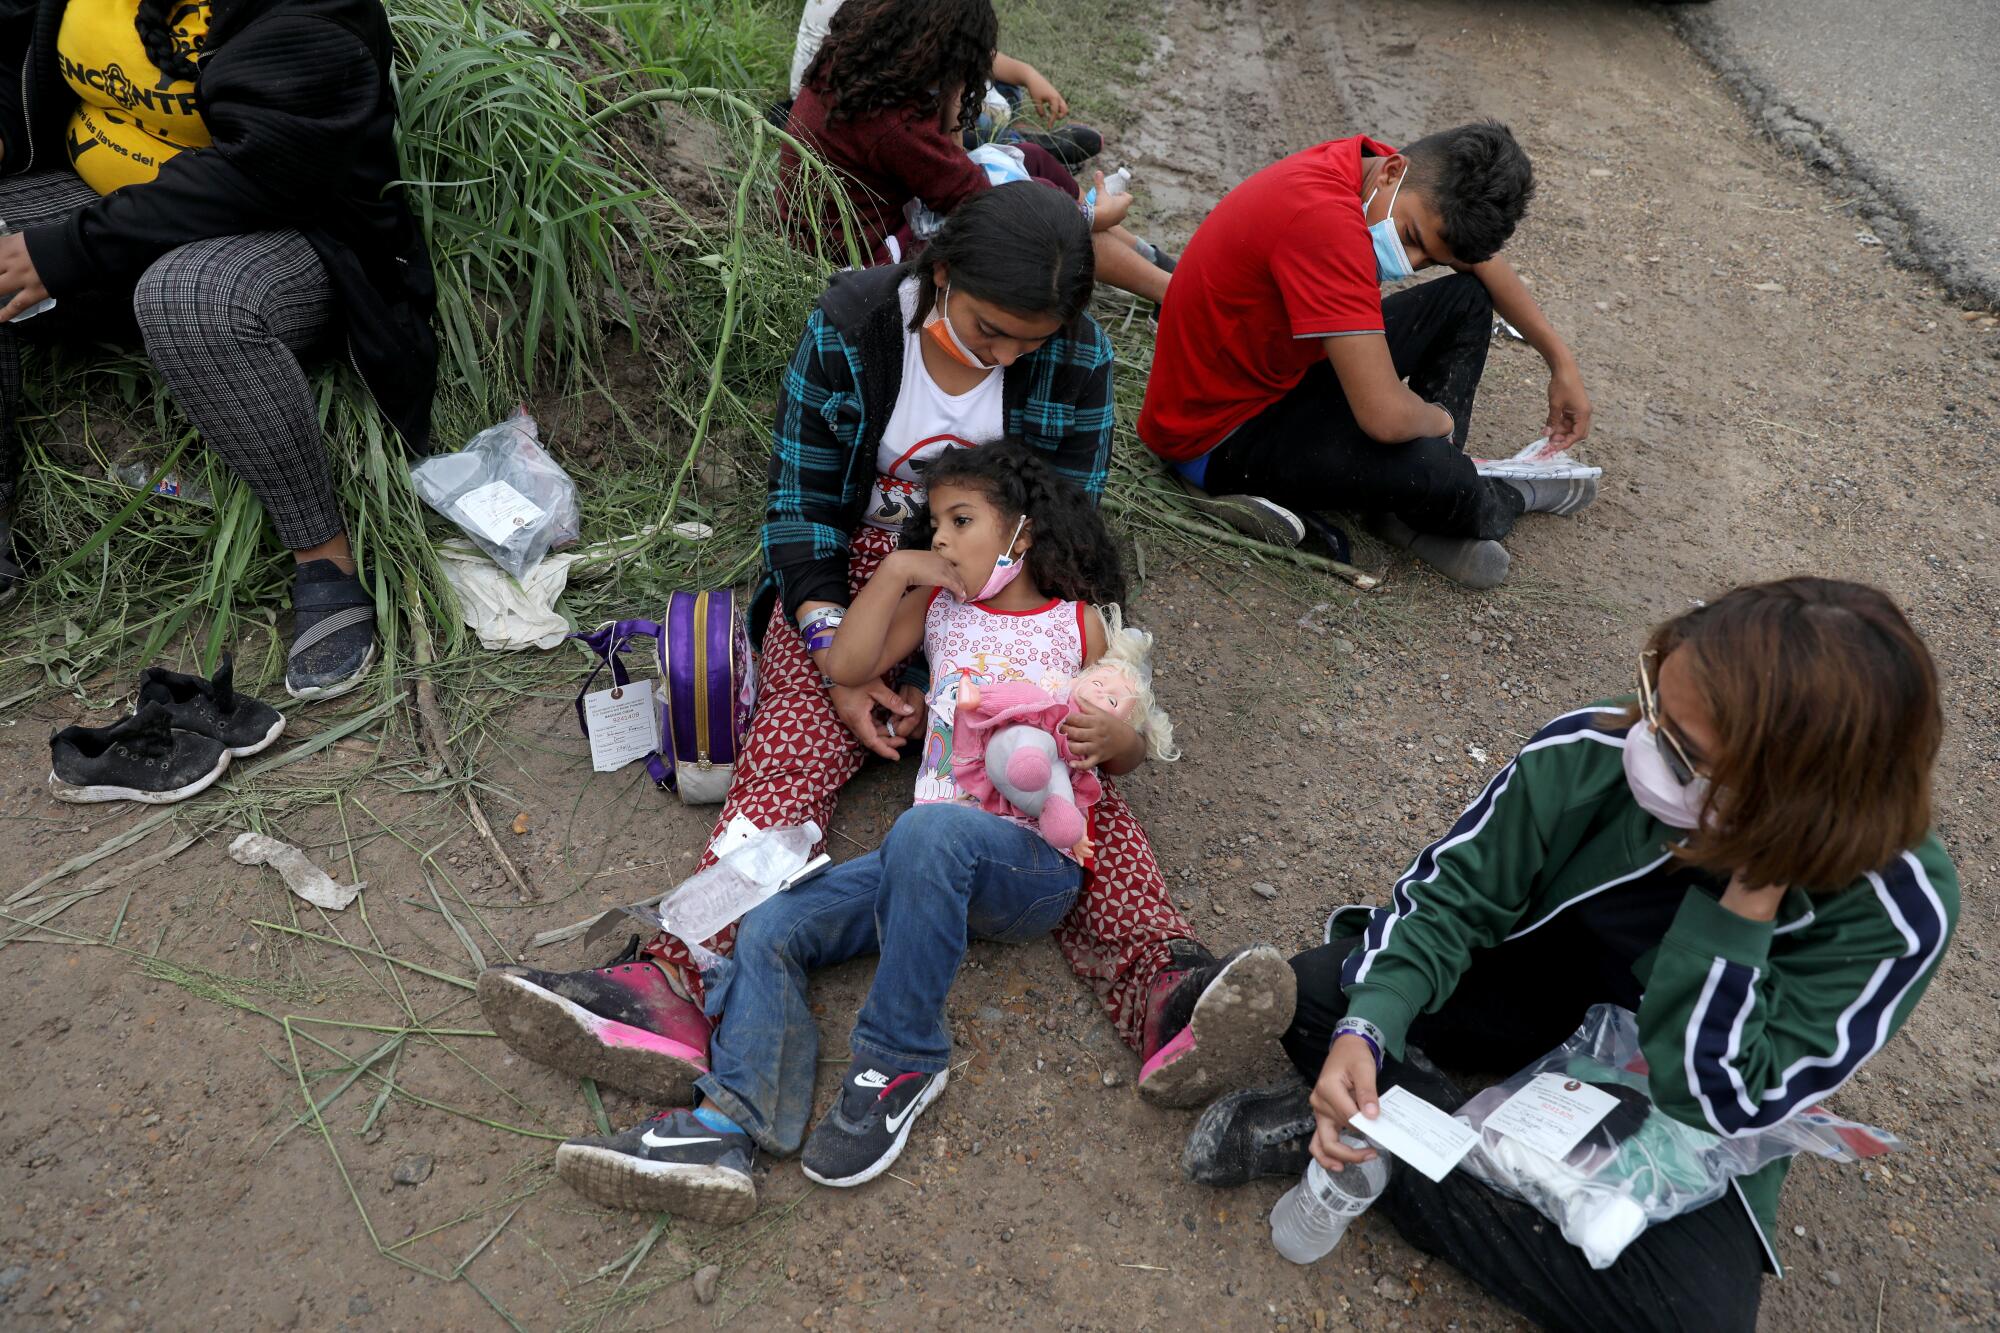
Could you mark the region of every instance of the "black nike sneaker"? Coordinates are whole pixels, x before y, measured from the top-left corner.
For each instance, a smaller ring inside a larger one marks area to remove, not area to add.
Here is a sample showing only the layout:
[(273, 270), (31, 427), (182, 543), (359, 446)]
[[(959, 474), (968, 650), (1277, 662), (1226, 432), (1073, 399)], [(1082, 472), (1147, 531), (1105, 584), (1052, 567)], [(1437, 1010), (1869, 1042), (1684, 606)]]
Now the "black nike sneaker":
[(801, 1167), (808, 1178), (828, 1186), (849, 1187), (864, 1183), (887, 1171), (903, 1150), (915, 1119), (935, 1100), (947, 1084), (947, 1070), (934, 1073), (883, 1071), (858, 1058), (851, 1064), (834, 1105), (811, 1133), (801, 1156)]
[(1315, 1121), (1310, 1105), (1310, 1087), (1296, 1078), (1279, 1085), (1235, 1091), (1217, 1100), (1202, 1113), (1186, 1143), (1182, 1158), (1182, 1172), (1191, 1182), (1220, 1187), (1238, 1186), (1264, 1176), (1297, 1176), (1307, 1165)]
[(695, 1110), (679, 1107), (611, 1137), (581, 1137), (567, 1141), (556, 1151), (557, 1174), (578, 1193), (602, 1206), (639, 1212), (664, 1212), (698, 1221), (729, 1223), (744, 1221), (756, 1211), (756, 1190), (751, 1170), (755, 1149), (753, 1141), (739, 1129), (716, 1129)]

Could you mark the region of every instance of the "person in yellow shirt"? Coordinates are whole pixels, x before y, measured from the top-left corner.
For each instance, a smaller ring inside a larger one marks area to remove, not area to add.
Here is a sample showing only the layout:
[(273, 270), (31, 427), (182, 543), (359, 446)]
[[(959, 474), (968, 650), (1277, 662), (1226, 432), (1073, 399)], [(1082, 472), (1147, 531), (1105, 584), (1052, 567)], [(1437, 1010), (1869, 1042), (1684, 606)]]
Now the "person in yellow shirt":
[(431, 262), (399, 184), (389, 27), (380, 0), (0, 0), (0, 362), (0, 602), (27, 579), (12, 537), (23, 456), (15, 428), (22, 381), (20, 341), (138, 339), (183, 413), (256, 494), (296, 563), (286, 689), (301, 700), (330, 697), (356, 687), (377, 657), (374, 604), (358, 576), (303, 360), (331, 353), (351, 362), (376, 405), (414, 450), (425, 446), (436, 373)]

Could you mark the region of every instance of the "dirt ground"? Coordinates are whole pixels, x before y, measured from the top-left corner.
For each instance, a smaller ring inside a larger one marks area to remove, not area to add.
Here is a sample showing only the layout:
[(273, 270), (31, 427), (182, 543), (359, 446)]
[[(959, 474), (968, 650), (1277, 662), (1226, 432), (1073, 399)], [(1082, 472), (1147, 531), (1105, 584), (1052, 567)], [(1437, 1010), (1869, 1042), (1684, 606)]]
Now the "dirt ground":
[[(1340, 584), (1299, 593), (1256, 569), (1153, 555), (1132, 615), (1161, 634), (1160, 688), (1188, 754), (1126, 784), (1184, 907), (1212, 946), (1313, 944), (1331, 904), (1381, 900), (1393, 876), (1535, 726), (1565, 708), (1624, 688), (1648, 623), (1741, 581), (1806, 571), (1875, 580), (1901, 599), (1938, 653), (1949, 696), (1937, 815), (1966, 885), (1959, 935), (1914, 1020), (1831, 1105), (1902, 1135), (1910, 1151), (1872, 1172), (1802, 1162), (1783, 1201), (1785, 1279), (1764, 1284), (1767, 1329), (1993, 1327), (1999, 1318), (2000, 920), (1982, 890), (1995, 867), (1995, 541), (2000, 538), (2000, 336), (1882, 257), (1806, 168), (1763, 141), (1654, 8), (1621, 2), (1170, 0), (1155, 62), (1133, 75), (1134, 122), (1106, 157), (1135, 166), (1148, 231), (1183, 240), (1214, 196), (1279, 154), (1357, 127), (1394, 141), (1480, 114), (1507, 120), (1536, 158), (1540, 193), (1511, 253), (1577, 351), (1598, 408), (1587, 456), (1607, 469), (1603, 498), (1575, 519), (1525, 521), (1506, 588), (1471, 596), (1364, 545), (1389, 586), (1363, 602)], [(386, 784), (285, 818), (278, 830), (368, 881), (366, 913), (310, 914), (268, 872), (235, 866), (217, 835), (58, 918), (59, 929), (118, 949), (43, 936), (0, 946), (10, 983), (0, 1124), (0, 1326), (164, 1329), (802, 1326), (1516, 1328), (1518, 1321), (1367, 1217), (1327, 1262), (1296, 1269), (1270, 1249), (1266, 1219), (1281, 1182), (1218, 1193), (1183, 1183), (1175, 1162), (1192, 1115), (1154, 1110), (1132, 1094), (1136, 1063), (1050, 946), (976, 948), (950, 1003), (963, 1068), (891, 1176), (852, 1194), (814, 1188), (792, 1162), (760, 1163), (763, 1211), (738, 1229), (668, 1224), (595, 1210), (549, 1174), (551, 1142), (596, 1123), (580, 1088), (477, 1037), (414, 1038), (378, 1064), (404, 1091), (482, 1119), (396, 1098), (365, 1077), (302, 1130), (298, 1061), (323, 1099), (384, 1035), (339, 1023), (480, 1028), (468, 992), (446, 981), (254, 923), (291, 924), (466, 979), (473, 964), (440, 907), (495, 961), (541, 930), (668, 886), (690, 862), (710, 820), (647, 789), (638, 770), (594, 779), (564, 698), (522, 698), (505, 739), (482, 752), (490, 805), (543, 899), (523, 907), (455, 815)], [(23, 884), (141, 818), (120, 808), (60, 808), (40, 790), (46, 728), (77, 716), (67, 703), (0, 726), (0, 822), (11, 884)], [(1497, 346), (1475, 424), (1475, 448), (1508, 452), (1539, 433), (1545, 378), (1532, 352)], [(883, 765), (861, 777), (837, 824), (837, 850), (870, 845), (906, 798), (909, 774)], [(869, 967), (857, 963), (820, 982), (828, 1098)], [(307, 777), (374, 759), (358, 736), (293, 766)], [(164, 827), (65, 886), (170, 845)], [(577, 945), (532, 954), (543, 967), (593, 962)], [(622, 1127), (649, 1109), (607, 1092), (608, 1120)], [(691, 1275), (720, 1266), (714, 1303), (698, 1304)], [(299, 719), (301, 737), (342, 713)]]

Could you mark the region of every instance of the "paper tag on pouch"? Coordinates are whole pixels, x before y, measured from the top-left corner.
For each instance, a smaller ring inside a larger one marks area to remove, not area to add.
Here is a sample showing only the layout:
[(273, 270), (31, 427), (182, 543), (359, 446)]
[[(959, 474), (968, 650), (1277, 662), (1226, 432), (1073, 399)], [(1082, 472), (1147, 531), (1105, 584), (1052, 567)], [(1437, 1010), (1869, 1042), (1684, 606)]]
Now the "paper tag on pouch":
[(1562, 1160), (1619, 1104), (1614, 1096), (1597, 1087), (1555, 1072), (1538, 1074), (1485, 1119), (1484, 1128), (1505, 1135), (1553, 1159)]
[(454, 504), (462, 521), (493, 543), (504, 545), (512, 539), (518, 529), (537, 524), (546, 517), (546, 511), (504, 481), (493, 481), (458, 496)]
[(1357, 1115), (1349, 1127), (1395, 1157), (1414, 1168), (1434, 1182), (1440, 1182), (1477, 1142), (1479, 1134), (1432, 1104), (1401, 1087), (1392, 1087), (1378, 1096), (1380, 1115), (1373, 1120)]
[(593, 769), (597, 772), (614, 772), (654, 752), (658, 745), (658, 716), (650, 681), (642, 680), (584, 695), (584, 705)]

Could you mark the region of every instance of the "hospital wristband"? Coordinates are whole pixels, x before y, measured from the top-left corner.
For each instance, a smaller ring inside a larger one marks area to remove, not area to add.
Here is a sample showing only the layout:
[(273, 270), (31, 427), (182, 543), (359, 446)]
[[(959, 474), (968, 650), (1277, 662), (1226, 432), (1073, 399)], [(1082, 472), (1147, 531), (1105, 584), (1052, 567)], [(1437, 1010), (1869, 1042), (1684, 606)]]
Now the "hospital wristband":
[(801, 624), (800, 632), (808, 653), (823, 651), (832, 645), (835, 631), (844, 619), (846, 608), (838, 606), (820, 607), (808, 615)]
[(1378, 1072), (1382, 1069), (1384, 1062), (1384, 1035), (1378, 1027), (1363, 1018), (1341, 1018), (1334, 1030), (1334, 1039), (1347, 1035), (1360, 1037), (1371, 1049)]

